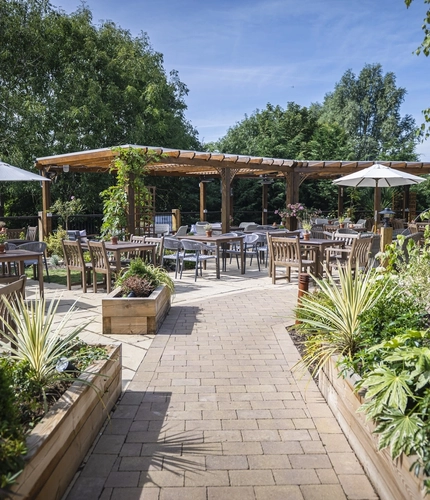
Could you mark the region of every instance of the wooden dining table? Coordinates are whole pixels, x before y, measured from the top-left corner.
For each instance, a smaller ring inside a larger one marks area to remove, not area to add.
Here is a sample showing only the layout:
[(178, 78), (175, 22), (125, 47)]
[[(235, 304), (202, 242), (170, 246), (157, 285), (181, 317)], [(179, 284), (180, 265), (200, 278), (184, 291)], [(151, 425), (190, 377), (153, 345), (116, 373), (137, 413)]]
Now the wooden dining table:
[(340, 240), (324, 239), (320, 239), (312, 238), (308, 240), (300, 240), (301, 247), (306, 248), (314, 248), (316, 251), (316, 266), (315, 273), (318, 278), (323, 278), (323, 269), (325, 254), (325, 249), (329, 247), (344, 247), (344, 241)]
[(211, 236), (199, 235), (188, 235), (186, 236), (178, 237), (179, 240), (184, 239), (192, 240), (193, 241), (197, 241), (208, 244), (214, 244), (216, 247), (216, 278), (220, 280), (220, 260), (221, 252), (224, 246), (231, 242), (235, 242), (239, 243), (240, 248), (241, 270), (241, 274), (245, 274), (245, 267), (244, 250), (243, 235), (232, 236), (230, 235), (215, 235)]
[[(119, 241), (115, 244), (107, 241), (105, 243), (105, 247), (108, 252), (113, 253), (117, 272), (121, 272), (121, 254), (135, 251), (150, 252), (151, 254), (151, 261), (155, 266), (156, 260), (156, 249), (157, 245), (152, 243), (137, 242), (123, 241)], [(81, 245), (84, 250), (88, 250), (88, 243), (84, 241), (81, 241)]]
[[(11, 250), (7, 250), (3, 253), (0, 253), (0, 263), (2, 268), (5, 268), (4, 264), (18, 263), (19, 269), (19, 276), (25, 275), (25, 261), (31, 261), (38, 260), (37, 268), (38, 272), (37, 272), (39, 284), (40, 295), (42, 298), (44, 293), (43, 272), (43, 254), (39, 252), (30, 251), (26, 250), (15, 249)], [(0, 284), (3, 280), (5, 282), (9, 280), (10, 282), (10, 277), (0, 277)]]

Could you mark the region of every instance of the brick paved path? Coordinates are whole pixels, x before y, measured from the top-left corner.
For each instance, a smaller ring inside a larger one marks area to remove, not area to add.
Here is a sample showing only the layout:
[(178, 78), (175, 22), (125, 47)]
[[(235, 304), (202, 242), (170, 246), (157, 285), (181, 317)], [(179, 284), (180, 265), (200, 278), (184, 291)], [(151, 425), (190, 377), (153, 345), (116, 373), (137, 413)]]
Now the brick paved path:
[(285, 303), (294, 306), (297, 288), (278, 285), (220, 296), (173, 307), (160, 332), (156, 337), (130, 385), (118, 404), (110, 422), (98, 440), (66, 499), (71, 500), (101, 499), (106, 500), (222, 500), (377, 499), (373, 489), (324, 400), (313, 382), (309, 383), (290, 371), (299, 356), (285, 329), (286, 315), (279, 312)]

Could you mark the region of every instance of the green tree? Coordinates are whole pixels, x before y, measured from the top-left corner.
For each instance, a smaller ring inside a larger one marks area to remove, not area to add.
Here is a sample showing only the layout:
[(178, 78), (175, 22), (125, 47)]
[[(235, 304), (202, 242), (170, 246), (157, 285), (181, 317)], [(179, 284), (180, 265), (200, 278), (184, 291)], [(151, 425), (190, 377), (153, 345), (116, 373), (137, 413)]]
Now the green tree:
[[(91, 12), (85, 5), (69, 15), (54, 7), (46, 0), (0, 0), (0, 158), (20, 167), (29, 168), (34, 157), (126, 144), (160, 144), (164, 146), (192, 149), (198, 148), (197, 132), (185, 118), (187, 88), (180, 80), (176, 70), (166, 75), (161, 54), (153, 50), (145, 32), (136, 37), (111, 22), (104, 22), (98, 26), (93, 25)], [(33, 190), (35, 206), (40, 202), (40, 190), (37, 185), (25, 186), (21, 184), (8, 187), (7, 197), (14, 201), (6, 207), (10, 214), (29, 212), (28, 195), (22, 196), (22, 190)], [(52, 188), (54, 198), (73, 194), (68, 192), (71, 176), (60, 176)], [(87, 176), (82, 184), (95, 182), (99, 192), (114, 182), (104, 176), (95, 181)], [(91, 205), (78, 193), (89, 210)], [(74, 174), (75, 182), (80, 174)]]
[[(417, 48), (416, 53), (418, 56), (422, 51), (426, 57), (430, 55), (430, 9), (428, 9), (425, 15), (423, 23), (422, 28), (424, 32), (424, 37), (423, 41), (419, 47)], [(426, 128), (425, 124), (421, 124), (421, 131), (424, 132), (425, 130), (425, 136), (426, 138), (430, 137), (430, 125)], [(423, 110), (424, 117), (426, 122), (430, 124), (430, 108), (428, 108)], [(406, 7), (409, 7), (413, 0), (405, 0)], [(430, 4), (430, 0), (424, 0), (424, 3)]]
[(417, 141), (415, 122), (410, 115), (400, 116), (400, 108), (406, 93), (406, 89), (397, 87), (395, 75), (389, 72), (383, 75), (381, 64), (365, 65), (358, 77), (349, 69), (335, 86), (335, 90), (325, 96), (320, 121), (326, 123), (336, 123), (343, 128), (347, 136), (347, 149), (350, 155), (345, 159), (358, 160), (417, 160), (415, 149)]

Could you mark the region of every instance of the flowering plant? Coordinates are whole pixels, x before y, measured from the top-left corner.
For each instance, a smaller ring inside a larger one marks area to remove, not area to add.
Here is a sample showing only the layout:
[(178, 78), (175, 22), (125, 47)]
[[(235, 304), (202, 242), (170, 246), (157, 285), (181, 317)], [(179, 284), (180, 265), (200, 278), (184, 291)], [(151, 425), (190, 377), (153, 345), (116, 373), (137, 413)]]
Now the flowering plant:
[(285, 210), (276, 210), (274, 213), (280, 216), (283, 222), (289, 217), (296, 217), (300, 219), (304, 218), (309, 219), (314, 218), (321, 214), (321, 209), (308, 209), (304, 204), (300, 203), (293, 204), (288, 204)]

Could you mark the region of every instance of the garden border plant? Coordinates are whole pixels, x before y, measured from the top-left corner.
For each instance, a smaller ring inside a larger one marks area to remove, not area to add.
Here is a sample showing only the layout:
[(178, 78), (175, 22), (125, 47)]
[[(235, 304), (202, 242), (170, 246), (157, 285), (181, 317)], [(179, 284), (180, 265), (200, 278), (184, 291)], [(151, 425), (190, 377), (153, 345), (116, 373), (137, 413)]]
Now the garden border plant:
[(316, 280), (319, 291), (302, 296), (296, 312), (299, 323), (296, 328), (298, 333), (302, 335), (305, 352), (301, 365), (313, 368), (315, 375), (333, 355), (340, 355), (338, 365), (340, 372), (345, 374), (352, 371), (360, 375), (360, 381), (356, 386), (356, 391), (366, 391), (366, 400), (361, 409), (376, 425), (374, 432), (379, 435), (378, 449), (389, 448), (393, 460), (402, 454), (415, 456), (412, 466), (416, 475), (424, 471), (423, 483), (426, 491), (430, 492), (430, 367), (430, 343), (428, 301), (430, 290), (430, 231), (427, 227), (424, 237), (424, 242), (419, 248), (411, 240), (405, 250), (402, 237), (377, 256), (387, 267), (380, 267), (354, 277), (345, 270), (340, 270), (339, 287), (331, 277), (328, 281)]

